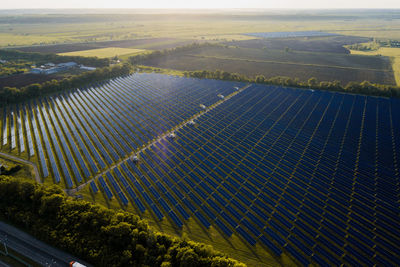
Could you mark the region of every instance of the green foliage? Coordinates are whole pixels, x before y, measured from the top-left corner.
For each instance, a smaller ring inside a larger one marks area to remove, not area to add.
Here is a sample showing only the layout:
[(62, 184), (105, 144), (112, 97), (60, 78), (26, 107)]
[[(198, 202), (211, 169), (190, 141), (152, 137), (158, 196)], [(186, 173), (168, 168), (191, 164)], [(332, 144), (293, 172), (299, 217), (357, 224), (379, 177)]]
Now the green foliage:
[(30, 68), (31, 62), (30, 62), (23, 60), (11, 60), (13, 61), (9, 61), (2, 63), (0, 61), (0, 77), (8, 76), (10, 75), (23, 73), (27, 71)]
[(32, 84), (21, 88), (9, 87), (0, 88), (0, 103), (14, 103), (41, 96), (64, 90), (76, 88), (85, 85), (129, 74), (132, 70), (131, 65), (127, 64), (117, 65), (110, 67), (105, 67), (97, 69), (93, 71), (87, 72), (60, 80), (55, 80), (47, 81), (41, 84)]
[(25, 229), (38, 238), (55, 246), (65, 250), (97, 266), (187, 266), (191, 267), (202, 266), (219, 266), (228, 267), (245, 265), (216, 251), (210, 246), (169, 236), (164, 234), (152, 231), (146, 222), (130, 212), (110, 210), (104, 207), (81, 200), (76, 200), (66, 196), (62, 189), (55, 185), (46, 187), (32, 182), (0, 175), (0, 214), (10, 222)]
[(380, 44), (373, 42), (369, 42), (371, 43), (359, 43), (351, 45), (348, 46), (348, 48), (352, 50), (363, 51), (373, 51), (379, 49), (380, 45)]
[(256, 76), (256, 78), (251, 78), (242, 74), (230, 73), (218, 70), (214, 71), (201, 70), (203, 71), (185, 71), (183, 76), (187, 77), (215, 79), (235, 81), (264, 84), (304, 88), (308, 88), (324, 90), (370, 95), (392, 97), (400, 97), (400, 87), (389, 85), (373, 84), (367, 81), (359, 83), (357, 82), (351, 82), (344, 86), (343, 87), (339, 81), (327, 82), (325, 81), (318, 83), (317, 79), (313, 77), (309, 79), (306, 83), (293, 78), (279, 76), (270, 78), (266, 78), (265, 76), (261, 75)]
[(0, 169), (0, 173), (3, 175), (11, 175), (17, 172), (22, 168), (21, 165), (10, 162), (4, 163), (1, 161), (0, 160), (0, 165), (1, 165)]

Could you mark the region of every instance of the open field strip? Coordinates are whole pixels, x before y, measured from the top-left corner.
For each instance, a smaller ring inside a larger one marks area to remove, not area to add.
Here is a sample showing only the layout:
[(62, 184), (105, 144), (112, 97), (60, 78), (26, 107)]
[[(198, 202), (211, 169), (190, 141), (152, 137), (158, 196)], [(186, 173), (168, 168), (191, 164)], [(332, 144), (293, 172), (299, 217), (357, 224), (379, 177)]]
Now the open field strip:
[(86, 50), (71, 52), (64, 53), (60, 53), (57, 55), (68, 56), (77, 56), (90, 57), (109, 58), (117, 56), (121, 56), (129, 54), (132, 55), (148, 52), (149, 51), (144, 49), (128, 48), (113, 47), (109, 47), (107, 48), (103, 48)]
[(400, 48), (399, 48), (382, 47), (377, 50), (371, 51), (366, 51), (350, 50), (351, 54), (357, 55), (376, 56), (380, 55), (381, 56), (386, 56), (391, 58), (393, 71), (395, 75), (396, 84), (400, 87)]
[(264, 63), (270, 63), (288, 65), (305, 66), (318, 67), (333, 68), (338, 69), (359, 70), (377, 71), (382, 72), (390, 72), (390, 70), (386, 70), (369, 68), (361, 68), (351, 67), (332, 65), (315, 64), (305, 63), (294, 62), (284, 61), (262, 60), (252, 59), (238, 58), (234, 57), (214, 56), (198, 55), (192, 54), (188, 54), (184, 56), (186, 56), (202, 58), (206, 58), (217, 59), (233, 61), (255, 62)]

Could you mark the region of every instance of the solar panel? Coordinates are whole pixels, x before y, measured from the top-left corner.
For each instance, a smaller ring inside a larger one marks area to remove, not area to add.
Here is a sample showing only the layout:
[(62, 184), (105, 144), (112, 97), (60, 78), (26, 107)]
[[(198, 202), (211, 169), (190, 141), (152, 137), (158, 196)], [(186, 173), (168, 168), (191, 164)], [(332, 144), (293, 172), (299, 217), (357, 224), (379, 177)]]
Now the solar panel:
[[(101, 176), (98, 182), (107, 199), (117, 198), (122, 205), (134, 204), (141, 213), (148, 207), (159, 221), (167, 216), (172, 224), (179, 228), (192, 216), (205, 228), (214, 226), (225, 236), (237, 235), (250, 245), (259, 243), (278, 256), (284, 251), (298, 264), (334, 265), (339, 263), (365, 265), (394, 264), (399, 261), (399, 185), (398, 160), (400, 153), (400, 115), (400, 101), (392, 99), (288, 88), (253, 84), (226, 101), (227, 97), (244, 83), (173, 77), (165, 75), (143, 73), (122, 77), (87, 88), (82, 88), (48, 98), (41, 98), (26, 105), (5, 107), (3, 111), (1, 132), (3, 144), (11, 141), (11, 147), (19, 145), (20, 150), (28, 149), (31, 156), (37, 152), (42, 173), (45, 177), (50, 175), (58, 182), (65, 180), (68, 188), (92, 178), (95, 173), (106, 171), (107, 184)], [(225, 100), (194, 120), (195, 124), (173, 130), (177, 138), (153, 139), (202, 111), (201, 104), (210, 107), (222, 99), (217, 96), (223, 94)], [(133, 155), (139, 156), (139, 163), (127, 158)], [(90, 182), (93, 193), (97, 192), (95, 182)], [(147, 150), (143, 144), (150, 144)]]

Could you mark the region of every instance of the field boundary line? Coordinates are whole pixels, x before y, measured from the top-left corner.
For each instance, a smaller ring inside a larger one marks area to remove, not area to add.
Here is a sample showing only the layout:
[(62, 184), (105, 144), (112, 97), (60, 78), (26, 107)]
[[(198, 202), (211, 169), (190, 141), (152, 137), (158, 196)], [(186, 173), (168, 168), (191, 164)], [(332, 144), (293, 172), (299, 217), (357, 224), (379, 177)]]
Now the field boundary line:
[(18, 157), (2, 152), (0, 152), (0, 155), (10, 159), (18, 162), (27, 164), (33, 167), (35, 174), (35, 178), (36, 182), (41, 183), (42, 183), (40, 176), (40, 174), (36, 164), (35, 163)]
[(109, 167), (103, 170), (92, 178), (86, 181), (85, 183), (81, 184), (75, 188), (69, 189), (63, 189), (70, 195), (74, 194), (82, 189), (91, 182), (98, 179), (100, 176), (104, 176), (108, 172), (116, 168), (121, 165), (134, 156), (141, 153), (149, 148), (154, 144), (160, 141), (160, 140), (168, 138), (170, 134), (178, 130), (191, 123), (192, 121), (197, 119), (230, 99), (236, 95), (242, 92), (253, 85), (251, 84), (247, 84), (239, 89), (213, 104), (189, 118), (183, 121), (174, 127), (156, 137), (140, 148), (130, 153), (121, 160), (113, 164)]

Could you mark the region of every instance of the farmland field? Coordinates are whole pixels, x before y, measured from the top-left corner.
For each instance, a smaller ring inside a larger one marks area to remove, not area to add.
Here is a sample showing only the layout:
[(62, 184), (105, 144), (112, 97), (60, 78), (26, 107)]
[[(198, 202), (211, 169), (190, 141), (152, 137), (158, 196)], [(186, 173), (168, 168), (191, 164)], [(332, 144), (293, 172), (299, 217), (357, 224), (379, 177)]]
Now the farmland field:
[(153, 50), (172, 48), (177, 46), (181, 46), (186, 44), (190, 44), (194, 42), (194, 40), (190, 40), (171, 38), (147, 38), (142, 39), (123, 40), (115, 41), (90, 42), (82, 43), (58, 44), (52, 45), (30, 46), (23, 47), (19, 47), (18, 50), (26, 52), (56, 53), (64, 53), (71, 52), (94, 49), (113, 47), (126, 48), (149, 49), (155, 49)]
[(373, 56), (377, 56), (377, 55), (381, 56), (385, 56), (391, 58), (392, 63), (392, 67), (395, 75), (395, 79), (398, 86), (400, 85), (400, 48), (399, 48), (382, 47), (377, 50), (373, 51), (365, 51), (367, 52), (361, 51), (351, 50), (351, 53), (356, 55)]
[(339, 35), (338, 36), (324, 37), (302, 38), (289, 38), (267, 39), (259, 39), (245, 40), (230, 42), (226, 42), (227, 45), (236, 46), (247, 48), (264, 49), (270, 49), (281, 50), (286, 47), (292, 50), (297, 51), (318, 52), (331, 53), (335, 53), (350, 54), (349, 50), (344, 47), (344, 45), (367, 42), (370, 38), (351, 36), (347, 36)]
[(399, 168), (397, 159), (400, 155), (400, 119), (400, 103), (398, 99), (384, 98), (232, 82), (187, 78), (156, 74), (134, 74), (90, 87), (37, 99), (17, 105), (9, 105), (0, 110), (0, 137), (2, 151), (37, 160), (45, 183), (59, 183), (71, 193), (83, 194), (85, 198), (116, 208), (131, 210), (152, 221), (153, 226), (173, 234), (187, 233), (191, 238), (212, 244), (217, 248), (252, 265), (306, 264), (325, 265), (395, 265), (400, 261), (399, 202)]
[(147, 52), (143, 49), (124, 48), (114, 47), (108, 47), (106, 48), (93, 49), (87, 50), (77, 51), (71, 52), (61, 53), (58, 55), (65, 56), (73, 56), (92, 57), (105, 58), (109, 58), (117, 56), (121, 56), (129, 54), (130, 55), (134, 55)]
[(17, 87), (17, 88), (29, 85), (35, 83), (42, 83), (48, 81), (54, 80), (58, 80), (85, 72), (87, 70), (79, 69), (72, 69), (48, 75), (44, 74), (35, 74), (29, 73), (15, 74), (3, 77), (0, 77), (0, 88), (7, 87)]
[(176, 53), (146, 61), (143, 65), (180, 70), (220, 70), (244, 74), (250, 77), (254, 77), (261, 74), (268, 78), (278, 76), (285, 76), (299, 79), (305, 81), (312, 77), (316, 77), (319, 81), (331, 81), (336, 80), (341, 81), (344, 85), (351, 81), (356, 81), (361, 82), (365, 80), (377, 83), (388, 84), (395, 84), (394, 76), (389, 58), (383, 57), (369, 57), (334, 53), (336, 54), (298, 51), (289, 51), (269, 49), (259, 49), (235, 47), (202, 47), (188, 51)]
[(326, 11), (321, 14), (313, 11), (287, 11), (266, 13), (226, 12), (203, 14), (198, 12), (188, 13), (176, 10), (162, 14), (158, 12), (147, 14), (142, 11), (136, 12), (127, 10), (125, 14), (114, 15), (106, 14), (58, 14), (46, 15), (18, 14), (11, 16), (0, 14), (0, 47), (36, 46), (69, 43), (67, 44), (100, 42), (109, 41), (120, 41), (136, 39), (171, 38), (190, 40), (242, 40), (248, 37), (245, 33), (264, 32), (313, 31), (319, 31), (352, 36), (359, 36), (371, 38), (400, 38), (400, 24), (395, 18), (399, 16), (397, 11), (387, 13), (376, 10), (365, 11), (361, 13), (357, 12)]

